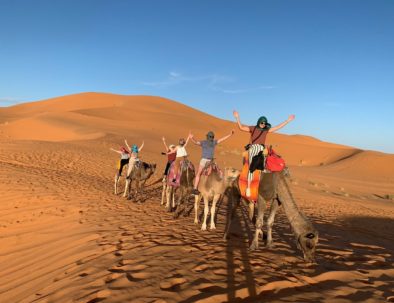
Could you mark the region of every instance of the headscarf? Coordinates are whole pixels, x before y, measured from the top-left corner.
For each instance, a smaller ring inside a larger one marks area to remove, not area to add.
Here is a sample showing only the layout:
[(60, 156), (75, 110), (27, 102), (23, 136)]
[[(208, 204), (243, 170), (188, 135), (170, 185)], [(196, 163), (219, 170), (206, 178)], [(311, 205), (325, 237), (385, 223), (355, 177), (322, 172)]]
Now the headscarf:
[[(268, 122), (267, 118), (265, 116), (261, 116), (258, 120), (256, 126), (256, 128), (260, 130), (261, 131), (267, 131), (271, 128), (271, 124), (269, 123)], [(261, 123), (263, 122), (265, 123), (265, 127), (263, 128), (260, 127), (260, 123)]]
[(131, 150), (133, 153), (138, 153), (139, 151), (138, 150), (138, 146), (134, 144), (133, 143)]

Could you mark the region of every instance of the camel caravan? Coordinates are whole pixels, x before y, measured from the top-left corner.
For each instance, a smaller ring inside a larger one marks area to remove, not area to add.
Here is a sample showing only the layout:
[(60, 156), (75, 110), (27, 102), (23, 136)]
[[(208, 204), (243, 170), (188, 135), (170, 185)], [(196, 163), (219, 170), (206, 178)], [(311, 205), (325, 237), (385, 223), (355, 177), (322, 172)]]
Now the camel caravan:
[[(223, 171), (217, 164), (214, 157), (215, 146), (233, 136), (235, 131), (217, 140), (213, 132), (209, 131), (206, 136), (206, 140), (197, 140), (190, 132), (186, 138), (180, 138), (177, 145), (167, 145), (164, 136), (162, 140), (166, 151), (161, 153), (167, 156), (167, 162), (162, 181), (161, 205), (169, 212), (174, 212), (175, 219), (183, 212), (187, 215), (186, 209), (190, 198), (194, 195), (194, 224), (200, 224), (199, 206), (204, 201), (201, 230), (207, 230), (207, 221), (210, 216), (209, 229), (216, 230), (216, 209), (218, 204), (226, 195), (228, 204), (227, 219), (224, 235), (224, 239), (229, 239), (231, 226), (236, 209), (242, 204), (247, 207), (249, 214), (249, 220), (255, 223), (255, 230), (250, 250), (255, 250), (259, 248), (260, 237), (263, 240), (264, 217), (268, 202), (271, 205), (266, 223), (266, 247), (273, 247), (272, 229), (277, 211), (281, 205), (292, 229), (296, 244), (302, 252), (305, 262), (315, 262), (315, 251), (318, 241), (318, 233), (310, 221), (299, 209), (291, 192), (288, 180), (289, 173), (284, 161), (272, 148), (265, 145), (265, 140), (268, 133), (279, 130), (295, 118), (292, 114), (286, 121), (274, 127), (269, 124), (266, 117), (260, 117), (255, 126), (246, 126), (241, 124), (238, 112), (233, 111), (239, 130), (250, 133), (250, 141), (246, 146), (243, 155), (243, 166), (241, 171), (227, 166)], [(144, 141), (139, 148), (135, 143), (131, 148), (125, 139), (126, 147), (122, 146), (119, 150), (111, 149), (121, 155), (115, 177), (114, 191), (115, 195), (119, 194), (118, 187), (123, 168), (126, 167), (126, 177), (123, 197), (134, 199), (143, 194), (145, 183), (155, 172), (157, 164), (144, 162), (139, 159), (139, 152), (143, 149)], [(186, 147), (190, 141), (201, 148), (202, 156), (196, 168), (188, 158)], [(131, 185), (135, 184), (133, 191)]]

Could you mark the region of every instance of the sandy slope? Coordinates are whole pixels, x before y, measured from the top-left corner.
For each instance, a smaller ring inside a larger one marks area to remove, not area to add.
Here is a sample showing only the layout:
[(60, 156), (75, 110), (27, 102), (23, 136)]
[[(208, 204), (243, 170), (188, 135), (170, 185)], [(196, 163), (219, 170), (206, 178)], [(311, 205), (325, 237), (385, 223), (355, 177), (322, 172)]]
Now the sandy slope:
[[(160, 206), (160, 178), (166, 160), (159, 154), (162, 149), (161, 136), (172, 142), (192, 130), (199, 139), (211, 128), (219, 137), (228, 133), (234, 125), (163, 98), (118, 96), (105, 94), (82, 94), (0, 109), (0, 302), (295, 302), (383, 302), (394, 294), (394, 243), (394, 190), (393, 155), (355, 149), (319, 141), (309, 137), (272, 134), (270, 141), (285, 157), (291, 167), (293, 192), (299, 206), (313, 221), (319, 231), (321, 240), (317, 252), (317, 265), (307, 265), (301, 259), (284, 214), (280, 211), (274, 232), (275, 248), (249, 252), (247, 248), (254, 227), (247, 219), (245, 207), (238, 210), (229, 242), (222, 240), (227, 204), (225, 199), (220, 205), (216, 231), (202, 232), (190, 216), (175, 219)], [(145, 138), (144, 160), (159, 163), (158, 171), (149, 183), (144, 198), (137, 203), (112, 195), (114, 168), (117, 155), (108, 149), (122, 144), (123, 137), (138, 144)], [(241, 150), (248, 137), (238, 133), (217, 149), (218, 163), (239, 167)], [(188, 149), (195, 164), (200, 154), (199, 147), (190, 145)]]

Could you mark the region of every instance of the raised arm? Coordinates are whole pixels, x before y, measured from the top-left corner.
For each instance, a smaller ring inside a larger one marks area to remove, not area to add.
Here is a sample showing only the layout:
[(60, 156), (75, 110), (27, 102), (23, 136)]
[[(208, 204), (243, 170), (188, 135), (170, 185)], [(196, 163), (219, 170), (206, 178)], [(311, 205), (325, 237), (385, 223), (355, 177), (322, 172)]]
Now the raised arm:
[(186, 147), (188, 143), (191, 136), (192, 136), (191, 132), (189, 132), (189, 134), (184, 145), (184, 147)]
[(194, 135), (192, 134), (190, 134), (190, 138), (193, 143), (197, 145), (201, 145), (201, 142), (197, 140), (194, 139)]
[(289, 116), (287, 120), (274, 127), (271, 127), (269, 130), (269, 132), (274, 132), (280, 129), (286, 125), (290, 122), (295, 119), (295, 115), (293, 114)]
[(110, 150), (116, 152), (120, 154), (121, 154), (123, 153), (119, 151), (112, 148), (110, 148)]
[(224, 141), (229, 138), (234, 134), (234, 130), (232, 130), (230, 134), (219, 139), (217, 141), (218, 144)]
[(238, 112), (234, 110), (233, 113), (233, 114), (236, 119), (236, 123), (237, 121), (238, 126), (241, 131), (250, 132), (249, 127), (241, 124), (239, 116), (239, 113)]
[(144, 140), (138, 150), (139, 152), (143, 149), (144, 145)]
[(162, 137), (162, 140), (166, 150), (166, 153), (169, 149), (166, 143), (165, 137)]
[(124, 141), (126, 146), (127, 146), (129, 152), (131, 152), (131, 149), (127, 142), (126, 138)]

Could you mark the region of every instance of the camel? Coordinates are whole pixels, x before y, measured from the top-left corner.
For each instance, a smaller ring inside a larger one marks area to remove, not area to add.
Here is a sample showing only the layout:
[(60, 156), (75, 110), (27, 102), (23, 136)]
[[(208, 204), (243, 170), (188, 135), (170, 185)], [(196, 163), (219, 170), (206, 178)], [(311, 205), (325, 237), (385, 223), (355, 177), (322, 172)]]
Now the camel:
[[(240, 173), (240, 171), (233, 168), (225, 168), (224, 174), (220, 173), (215, 163), (212, 161), (208, 163), (202, 172), (199, 183), (198, 188), (200, 194), (195, 196), (195, 216), (194, 223), (197, 224), (199, 223), (198, 216), (198, 208), (202, 197), (204, 201), (204, 216), (202, 225), (201, 230), (206, 230), (207, 226), (207, 218), (209, 210), (209, 202), (212, 198), (210, 229), (216, 229), (215, 222), (215, 215), (216, 205), (219, 200), (223, 195), (227, 188), (236, 180)], [(211, 174), (207, 174), (208, 171), (211, 171)]]
[[(267, 202), (271, 200), (271, 205), (269, 215), (267, 221), (267, 238), (266, 247), (273, 247), (272, 234), (272, 228), (277, 210), (282, 205), (293, 231), (296, 241), (297, 246), (303, 253), (304, 260), (308, 262), (314, 262), (315, 258), (315, 251), (318, 240), (318, 232), (307, 218), (298, 208), (290, 190), (288, 182), (285, 175), (286, 171), (271, 173), (262, 173), (259, 185), (259, 194), (257, 204), (257, 216), (255, 226), (256, 226), (253, 240), (250, 246), (250, 250), (256, 250), (259, 246), (259, 238), (262, 233), (264, 214)], [(228, 214), (228, 223), (225, 231), (224, 238), (228, 238), (231, 221), (237, 207), (241, 202), (239, 189), (236, 185), (236, 189), (230, 196), (230, 201), (232, 210)], [(248, 217), (252, 220), (254, 204), (253, 202), (249, 202), (250, 211)]]
[[(166, 208), (169, 213), (176, 208), (175, 207), (180, 205), (185, 197), (190, 194), (193, 188), (193, 183), (195, 176), (195, 170), (193, 166), (189, 160), (183, 160), (181, 164), (180, 185), (175, 187), (171, 182), (172, 171), (174, 163), (171, 165), (169, 174), (167, 177), (167, 181), (165, 185), (163, 185), (163, 190), (166, 194)], [(175, 194), (179, 189), (179, 196), (178, 201), (175, 205)], [(164, 195), (162, 192), (162, 204)]]
[(156, 169), (156, 164), (151, 164), (139, 161), (134, 164), (134, 169), (129, 165), (127, 172), (126, 182), (123, 197), (127, 197), (127, 199), (131, 199), (131, 185), (134, 180), (135, 182), (135, 191), (134, 195), (136, 196), (139, 192), (143, 193), (143, 189), (147, 180), (153, 175)]

